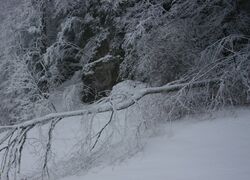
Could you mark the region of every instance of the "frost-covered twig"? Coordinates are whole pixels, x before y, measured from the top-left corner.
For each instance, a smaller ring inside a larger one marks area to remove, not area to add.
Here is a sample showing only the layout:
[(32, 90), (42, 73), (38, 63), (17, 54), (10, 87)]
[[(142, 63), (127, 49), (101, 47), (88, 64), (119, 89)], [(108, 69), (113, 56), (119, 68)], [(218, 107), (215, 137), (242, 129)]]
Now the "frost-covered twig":
[(97, 136), (93, 146), (92, 146), (91, 150), (93, 150), (97, 144), (103, 132), (106, 128), (111, 122), (113, 118), (114, 112), (113, 110), (111, 113), (111, 115), (109, 121), (106, 123), (96, 135)]
[(49, 173), (48, 164), (47, 166), (48, 162), (49, 154), (51, 150), (51, 147), (53, 134), (52, 134), (54, 129), (56, 125), (61, 119), (60, 117), (59, 119), (53, 120), (51, 123), (48, 133), (48, 141), (46, 147), (44, 160), (43, 165), (43, 169), (42, 180), (44, 176), (47, 175), (49, 178)]

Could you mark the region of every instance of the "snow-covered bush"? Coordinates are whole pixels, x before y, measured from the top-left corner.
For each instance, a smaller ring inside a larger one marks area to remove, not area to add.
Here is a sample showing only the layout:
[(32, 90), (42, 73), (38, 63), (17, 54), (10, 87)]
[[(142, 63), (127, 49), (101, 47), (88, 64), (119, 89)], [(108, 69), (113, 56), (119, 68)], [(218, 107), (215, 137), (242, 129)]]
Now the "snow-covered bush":
[(77, 58), (77, 54), (79, 51), (79, 47), (78, 47), (71, 43), (69, 43), (65, 41), (61, 41), (61, 42), (56, 43), (51, 46), (47, 49), (47, 51), (43, 56), (42, 62), (44, 63), (45, 69), (46, 70), (43, 77), (47, 82), (49, 86), (50, 89), (52, 90), (60, 85), (65, 81), (69, 79), (73, 76), (75, 72), (81, 69), (80, 60), (78, 56)]
[(17, 1), (13, 0), (8, 2), (2, 1), (1, 3), (5, 8), (1, 10), (7, 14), (8, 14), (2, 22), (0, 28), (1, 32), (0, 37), (1, 41), (0, 46), (1, 54), (0, 52), (1, 64), (0, 68), (3, 75), (0, 83), (2, 87), (0, 91), (0, 95), (3, 103), (0, 110), (3, 117), (1, 120), (0, 124), (11, 124), (32, 118), (35, 114), (35, 106), (40, 104), (42, 94), (39, 90), (36, 77), (33, 73), (28, 64), (30, 52), (33, 52), (35, 48), (28, 47), (32, 44), (35, 44), (34, 38), (37, 34), (37, 30), (31, 31), (30, 27), (36, 28), (37, 22), (33, 21), (36, 17), (36, 12), (30, 7), (31, 3), (30, 1)]
[[(173, 1), (170, 5), (170, 9), (162, 11), (159, 8), (157, 12), (163, 12), (155, 17), (148, 14), (150, 6), (141, 12), (135, 9), (140, 5), (127, 9), (126, 19), (121, 22), (126, 22), (126, 33), (123, 48), (125, 52), (125, 59), (121, 66), (121, 78), (128, 79), (140, 80), (144, 82), (152, 83), (152, 85), (160, 85), (173, 80), (177, 79), (182, 76), (187, 69), (194, 66), (193, 62), (205, 48), (226, 36), (233, 34), (249, 34), (249, 24), (245, 20), (249, 19), (249, 15), (243, 11), (240, 11), (235, 1), (223, 1), (219, 2), (215, 0), (213, 1)], [(132, 20), (129, 19), (132, 15)], [(162, 6), (157, 7), (161, 8)]]

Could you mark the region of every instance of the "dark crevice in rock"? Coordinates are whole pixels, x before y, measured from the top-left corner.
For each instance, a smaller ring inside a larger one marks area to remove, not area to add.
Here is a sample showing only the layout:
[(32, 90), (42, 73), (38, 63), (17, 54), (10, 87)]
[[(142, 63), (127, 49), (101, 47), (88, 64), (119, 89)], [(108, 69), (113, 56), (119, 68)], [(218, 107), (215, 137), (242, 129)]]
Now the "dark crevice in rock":
[(107, 91), (111, 90), (113, 86), (117, 83), (119, 71), (119, 66), (121, 61), (121, 57), (114, 57), (110, 55), (108, 55), (96, 61), (89, 64), (83, 69), (83, 73), (82, 80), (85, 86), (85, 88), (82, 93), (82, 101), (85, 102), (90, 102), (98, 99), (106, 95), (107, 95)]

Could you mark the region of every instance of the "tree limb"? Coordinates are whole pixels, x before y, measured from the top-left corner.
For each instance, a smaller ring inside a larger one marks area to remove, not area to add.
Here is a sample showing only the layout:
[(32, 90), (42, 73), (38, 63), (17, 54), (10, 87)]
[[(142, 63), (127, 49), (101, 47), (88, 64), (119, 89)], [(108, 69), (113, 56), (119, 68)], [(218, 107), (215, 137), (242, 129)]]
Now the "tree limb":
[[(0, 130), (3, 129), (12, 129), (28, 127), (28, 126), (40, 124), (47, 123), (51, 121), (56, 118), (64, 118), (76, 116), (80, 116), (85, 114), (94, 113), (101, 113), (106, 112), (114, 110), (113, 109), (112, 105), (108, 104), (96, 105), (94, 107), (90, 105), (90, 106), (83, 110), (72, 111), (57, 113), (53, 113), (46, 115), (46, 116), (33, 119), (19, 124), (8, 126), (0, 126)], [(200, 81), (189, 83), (191, 82), (171, 85), (167, 84), (163, 86), (159, 87), (154, 87), (141, 89), (128, 99), (122, 102), (115, 105), (115, 110), (120, 110), (125, 109), (131, 106), (137, 101), (141, 99), (143, 97), (149, 94), (166, 93), (176, 91), (181, 89), (181, 88), (190, 86), (193, 87), (200, 87), (208, 83), (213, 83), (217, 81), (219, 81), (215, 79), (210, 80)]]

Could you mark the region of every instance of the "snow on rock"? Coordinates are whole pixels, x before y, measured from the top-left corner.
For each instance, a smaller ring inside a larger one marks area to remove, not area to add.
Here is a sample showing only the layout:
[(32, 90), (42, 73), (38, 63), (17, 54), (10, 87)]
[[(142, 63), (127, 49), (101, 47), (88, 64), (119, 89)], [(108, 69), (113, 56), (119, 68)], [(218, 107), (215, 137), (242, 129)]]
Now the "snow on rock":
[(168, 179), (173, 180), (236, 180), (234, 179), (246, 180), (250, 179), (250, 123), (249, 119), (250, 115), (250, 109), (243, 108), (233, 111), (222, 111), (216, 114), (196, 117), (189, 117), (179, 121), (173, 122), (171, 128), (166, 125), (166, 136), (152, 138), (148, 143), (144, 151), (138, 154), (134, 157), (118, 165), (92, 169), (90, 172), (84, 175), (79, 175), (63, 178), (62, 180), (135, 180), (153, 180), (151, 179), (164, 180)]
[(112, 95), (117, 94), (134, 94), (134, 92), (143, 88), (146, 88), (147, 86), (146, 84), (138, 81), (126, 80), (122, 82), (121, 82), (114, 86), (111, 93)]

